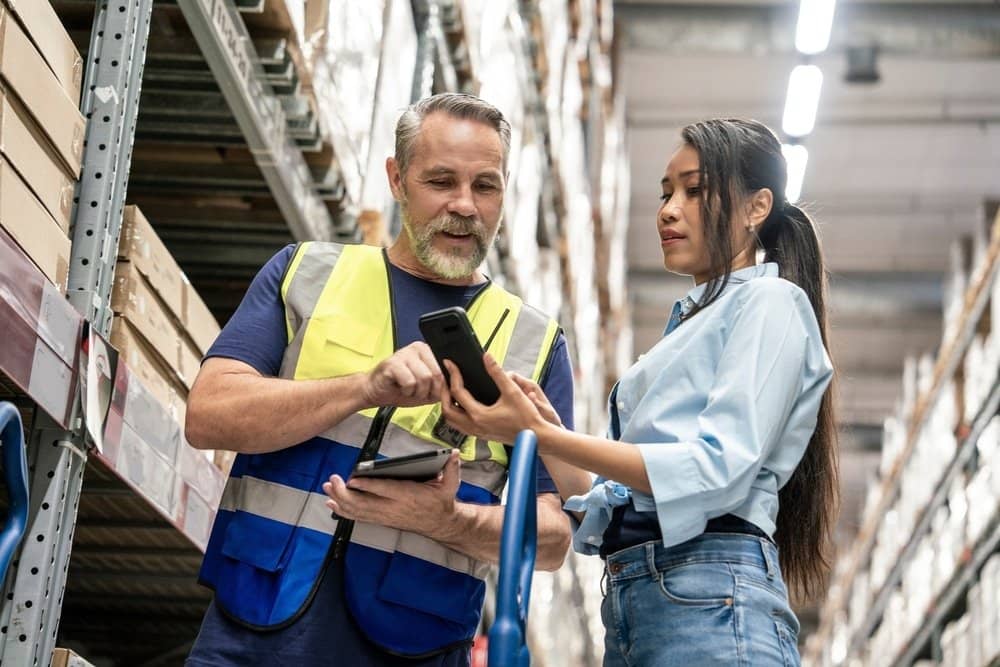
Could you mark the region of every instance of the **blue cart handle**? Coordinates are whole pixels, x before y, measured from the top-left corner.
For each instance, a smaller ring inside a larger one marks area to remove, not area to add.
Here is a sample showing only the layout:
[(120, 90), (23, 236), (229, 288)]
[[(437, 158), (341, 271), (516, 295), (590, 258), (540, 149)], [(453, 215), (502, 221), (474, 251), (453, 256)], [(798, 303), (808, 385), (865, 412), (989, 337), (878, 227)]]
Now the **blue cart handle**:
[(489, 632), (488, 662), (491, 667), (529, 667), (530, 655), (526, 642), (526, 629), (531, 585), (537, 550), (537, 503), (536, 499), (537, 439), (533, 431), (525, 430), (517, 436), (511, 460), (507, 501), (502, 532), (495, 622)]
[(29, 500), (27, 481), (27, 465), (22, 424), (18, 410), (10, 402), (0, 402), (0, 439), (6, 483), (9, 499), (9, 513), (0, 532), (0, 583), (5, 581), (8, 567), (24, 535), (27, 524)]

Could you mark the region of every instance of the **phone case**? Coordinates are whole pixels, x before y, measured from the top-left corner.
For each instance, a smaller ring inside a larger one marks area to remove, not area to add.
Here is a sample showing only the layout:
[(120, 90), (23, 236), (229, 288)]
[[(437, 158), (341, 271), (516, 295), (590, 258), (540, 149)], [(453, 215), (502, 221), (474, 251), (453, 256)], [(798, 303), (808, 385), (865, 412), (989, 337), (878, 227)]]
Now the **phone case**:
[(463, 308), (454, 307), (425, 314), (419, 320), (419, 328), (445, 375), (446, 381), (450, 379), (443, 363), (443, 359), (449, 359), (460, 369), (466, 389), (480, 402), (487, 405), (493, 404), (499, 399), (500, 393), (496, 385), (485, 369), (482, 358), (484, 352)]

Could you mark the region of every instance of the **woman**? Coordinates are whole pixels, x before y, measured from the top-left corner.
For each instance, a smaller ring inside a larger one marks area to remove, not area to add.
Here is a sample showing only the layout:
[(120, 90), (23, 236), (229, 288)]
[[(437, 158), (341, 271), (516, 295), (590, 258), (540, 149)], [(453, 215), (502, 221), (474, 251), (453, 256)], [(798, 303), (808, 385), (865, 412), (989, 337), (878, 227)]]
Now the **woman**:
[[(836, 448), (830, 391), (833, 369), (826, 349), (823, 263), (815, 229), (803, 210), (785, 200), (786, 166), (777, 137), (764, 124), (743, 120), (712, 120), (687, 126), (665, 172), (656, 224), (667, 271), (692, 276), (696, 287), (673, 307), (663, 338), (625, 373), (611, 393), (609, 439), (593, 437), (562, 430), (539, 387), (521, 377), (507, 376), (487, 354), (486, 365), (503, 393), (494, 406), (479, 405), (464, 388), (456, 367), (448, 362), (452, 382), (441, 398), (448, 421), (463, 432), (510, 443), (521, 429), (534, 429), (546, 466), (581, 523), (573, 543), (578, 552), (599, 554), (606, 562), (606, 593), (602, 607), (607, 666), (720, 665), (798, 665), (798, 622), (790, 608), (783, 571), (800, 594), (811, 595), (822, 581), (828, 565), (826, 549), (837, 505)], [(587, 470), (599, 474), (593, 486)]]

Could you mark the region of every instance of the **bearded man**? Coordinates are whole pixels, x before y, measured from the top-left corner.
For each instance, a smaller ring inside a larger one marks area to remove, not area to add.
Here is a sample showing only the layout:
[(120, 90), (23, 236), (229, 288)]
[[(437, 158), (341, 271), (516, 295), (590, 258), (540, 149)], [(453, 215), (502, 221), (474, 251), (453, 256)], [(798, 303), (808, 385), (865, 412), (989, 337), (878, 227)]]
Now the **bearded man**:
[[(468, 666), (472, 640), (479, 622), (488, 570), (497, 562), (510, 443), (481, 441), (451, 430), (441, 417), (442, 373), (417, 328), (420, 314), (452, 306), (464, 306), (476, 331), (491, 340), (490, 352), (504, 367), (540, 382), (567, 428), (572, 428), (572, 375), (564, 337), (555, 321), (491, 282), (480, 268), (499, 228), (506, 187), (511, 128), (496, 107), (469, 95), (442, 94), (416, 102), (397, 121), (395, 155), (385, 162), (391, 189), (400, 206), (404, 231), (388, 249), (310, 241), (283, 249), (264, 266), (207, 356), (189, 398), (185, 435), (194, 448), (238, 451), (220, 506), (199, 577), (215, 593), (186, 664), (193, 667), (268, 665), (403, 665), (417, 667)], [(439, 479), (427, 483), (350, 478), (359, 455), (396, 456), (442, 447), (455, 448)], [(538, 463), (538, 568), (552, 570), (560, 567), (570, 543), (570, 529), (552, 478)]]

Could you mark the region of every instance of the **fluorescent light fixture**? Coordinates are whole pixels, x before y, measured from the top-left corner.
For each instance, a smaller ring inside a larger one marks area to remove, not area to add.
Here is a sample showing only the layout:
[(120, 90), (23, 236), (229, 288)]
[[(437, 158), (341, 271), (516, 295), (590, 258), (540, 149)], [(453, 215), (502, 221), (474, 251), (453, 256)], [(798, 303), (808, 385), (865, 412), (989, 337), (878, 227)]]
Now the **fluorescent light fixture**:
[(804, 54), (811, 55), (819, 53), (825, 50), (829, 43), (835, 7), (835, 0), (801, 0), (796, 31), (795, 44), (797, 50)]
[(799, 65), (794, 68), (790, 75), (782, 124), (783, 132), (792, 137), (801, 137), (810, 133), (814, 126), (823, 79), (822, 71), (816, 65)]
[(808, 152), (804, 145), (782, 144), (782, 151), (787, 163), (786, 199), (791, 203), (796, 203), (800, 196), (808, 159)]

